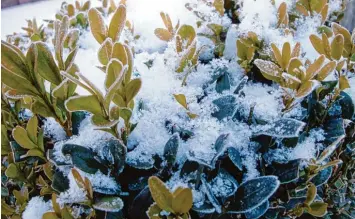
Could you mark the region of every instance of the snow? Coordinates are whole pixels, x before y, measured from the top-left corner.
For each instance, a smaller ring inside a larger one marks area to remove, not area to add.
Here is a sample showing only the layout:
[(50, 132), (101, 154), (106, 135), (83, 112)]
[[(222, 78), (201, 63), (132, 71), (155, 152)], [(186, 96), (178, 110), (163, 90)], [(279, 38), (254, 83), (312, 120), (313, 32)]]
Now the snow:
[(51, 201), (44, 202), (43, 197), (37, 196), (35, 197), (33, 197), (28, 203), (25, 210), (22, 215), (22, 217), (23, 219), (27, 219), (42, 218), (42, 215), (47, 212), (52, 210), (52, 206)]

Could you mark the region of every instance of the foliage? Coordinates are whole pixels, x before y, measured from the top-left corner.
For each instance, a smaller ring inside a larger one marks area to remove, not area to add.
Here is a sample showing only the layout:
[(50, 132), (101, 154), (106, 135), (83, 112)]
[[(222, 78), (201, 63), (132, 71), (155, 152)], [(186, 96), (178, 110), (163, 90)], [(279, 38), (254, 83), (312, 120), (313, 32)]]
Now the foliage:
[[(181, 88), (170, 88), (169, 95), (176, 114), (158, 119), (163, 131), (153, 134), (164, 136), (162, 148), (151, 155), (145, 151), (135, 160), (129, 156), (141, 142), (135, 142), (135, 135), (146, 137), (145, 133), (135, 133), (143, 113), (156, 111), (147, 100), (155, 95), (154, 91), (146, 97), (146, 89), (141, 72), (141, 63), (137, 63), (141, 36), (136, 34), (133, 22), (127, 20), (127, 1), (102, 0), (99, 7), (93, 8), (90, 1), (71, 4), (64, 2), (53, 20), (46, 20), (47, 26), (38, 26), (35, 19), (29, 21), (24, 34), (13, 34), (1, 43), (1, 95), (2, 217), (15, 219), (22, 218), (37, 196), (51, 208), (43, 214), (42, 219), (103, 218), (294, 218), (298, 217), (347, 218), (354, 217), (354, 176), (355, 107), (352, 98), (348, 93), (354, 73), (355, 51), (355, 31), (350, 32), (339, 24), (344, 8), (334, 11), (327, 0), (296, 0), (294, 6), (282, 1), (278, 6), (272, 1), (275, 19), (272, 25), (285, 40), (281, 42), (272, 42), (256, 30), (239, 33), (232, 43), (236, 45), (235, 59), (227, 60), (225, 54), (230, 43), (227, 34), (231, 29), (238, 28), (241, 2), (228, 0), (198, 0), (199, 5), (187, 3), (185, 7), (196, 16), (196, 25), (173, 23), (166, 12), (160, 13), (165, 28), (155, 28), (154, 34), (167, 44), (166, 53), (154, 53), (162, 59), (149, 60), (145, 63), (149, 69), (159, 61), (174, 73), (173, 77), (182, 80)], [(96, 55), (104, 81), (101, 89), (79, 69), (75, 59), (79, 49), (84, 46), (81, 39), (87, 30), (100, 45)], [(256, 86), (281, 91), (280, 96), (276, 96), (280, 110), (276, 116), (270, 119), (263, 116), (269, 112), (268, 106), (260, 110), (253, 99), (244, 100)], [(308, 19), (318, 19), (318, 32), (309, 35), (309, 45), (291, 40), (297, 30), (297, 21)], [(66, 132), (61, 140), (46, 133), (46, 127), (52, 120)], [(103, 131), (99, 139), (79, 133), (80, 127), (94, 126), (92, 133)], [(288, 152), (300, 153), (309, 148), (309, 144), (316, 145), (311, 158), (300, 158)], [(212, 58), (203, 58), (207, 46), (200, 42), (203, 37), (213, 43)], [(213, 123), (204, 130), (208, 144), (198, 138), (201, 134), (196, 127), (208, 122)], [(314, 60), (309, 60), (302, 50), (312, 45), (316, 53)], [(169, 85), (167, 81), (157, 81), (157, 86)], [(245, 136), (236, 136), (232, 134), (240, 130)], [(209, 13), (200, 10), (202, 6), (210, 9)], [(241, 74), (236, 76), (235, 65)], [(89, 144), (81, 140), (89, 137)], [(212, 77), (201, 77), (202, 72)], [(150, 132), (149, 127), (143, 127), (145, 132)], [(82, 122), (86, 117), (91, 124)], [(150, 140), (149, 144), (161, 144)], [(187, 77), (196, 72), (196, 77)], [(207, 115), (211, 119), (203, 122)]]

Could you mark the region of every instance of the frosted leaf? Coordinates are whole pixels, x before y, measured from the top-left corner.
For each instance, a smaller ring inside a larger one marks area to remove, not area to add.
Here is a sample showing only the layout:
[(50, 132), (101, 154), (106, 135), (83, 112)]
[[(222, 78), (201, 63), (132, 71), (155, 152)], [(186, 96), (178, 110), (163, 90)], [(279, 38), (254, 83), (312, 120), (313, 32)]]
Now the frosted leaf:
[(300, 159), (295, 159), (297, 160), (292, 160), (287, 163), (283, 164), (284, 163), (275, 163), (277, 162), (272, 163), (271, 168), (274, 170), (270, 173), (277, 176), (281, 183), (282, 184), (291, 182), (297, 180), (299, 177), (299, 173)]
[(249, 212), (246, 212), (245, 215), (247, 219), (257, 219), (261, 217), (261, 216), (265, 214), (269, 207), (269, 201), (264, 202), (262, 205), (261, 205), (253, 210)]
[(207, 182), (204, 178), (201, 178), (202, 184), (202, 188), (206, 195), (208, 199), (215, 209), (217, 213), (221, 213), (222, 209), (221, 210), (221, 205), (214, 195), (211, 188)]
[(239, 151), (235, 148), (231, 147), (229, 148), (228, 149), (228, 154), (230, 159), (237, 168), (238, 168), (241, 172), (243, 168), (242, 167), (242, 162), (241, 157)]
[(284, 118), (278, 120), (271, 124), (270, 123), (271, 128), (269, 128), (266, 130), (259, 133), (257, 134), (260, 135), (262, 134), (265, 135), (280, 138), (289, 138), (298, 137), (300, 133), (305, 125), (305, 123), (304, 122), (293, 119), (288, 118)]
[(93, 205), (93, 209), (94, 208), (98, 210), (109, 212), (116, 212), (120, 211), (123, 207), (124, 204), (123, 203), (122, 199), (118, 197), (101, 197), (103, 198), (98, 198)]
[(237, 85), (235, 90), (234, 93), (235, 94), (239, 94), (240, 92), (244, 87), (248, 80), (248, 76), (244, 76), (240, 81), (238, 85)]
[(320, 171), (311, 181), (314, 185), (318, 187), (319, 186), (323, 185), (324, 184), (328, 181), (332, 174), (333, 167), (329, 166), (331, 167), (328, 167)]
[(193, 210), (200, 213), (205, 214), (211, 214), (216, 211), (215, 210), (215, 209), (213, 205), (208, 203), (203, 203), (202, 205), (198, 206), (193, 206), (192, 209)]
[(265, 177), (260, 177), (249, 180), (241, 184), (238, 188), (236, 193), (231, 197), (227, 200), (231, 202), (227, 208), (228, 213), (244, 213), (252, 210), (260, 206), (272, 196), (276, 191), (279, 187), (280, 183), (276, 176), (263, 176)]
[(216, 197), (221, 198), (226, 198), (234, 194), (238, 187), (238, 183), (226, 170), (222, 169), (220, 169), (220, 171), (217, 175), (210, 183), (213, 193)]

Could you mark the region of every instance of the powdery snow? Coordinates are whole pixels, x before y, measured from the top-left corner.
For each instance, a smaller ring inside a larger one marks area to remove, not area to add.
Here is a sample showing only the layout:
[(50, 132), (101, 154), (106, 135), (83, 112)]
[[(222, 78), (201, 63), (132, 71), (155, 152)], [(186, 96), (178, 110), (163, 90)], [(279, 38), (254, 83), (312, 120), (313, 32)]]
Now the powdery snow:
[(43, 197), (37, 196), (35, 197), (33, 197), (28, 203), (25, 210), (22, 215), (22, 218), (25, 219), (29, 219), (42, 218), (42, 215), (48, 211), (50, 211), (52, 210), (52, 206), (51, 201), (44, 202)]

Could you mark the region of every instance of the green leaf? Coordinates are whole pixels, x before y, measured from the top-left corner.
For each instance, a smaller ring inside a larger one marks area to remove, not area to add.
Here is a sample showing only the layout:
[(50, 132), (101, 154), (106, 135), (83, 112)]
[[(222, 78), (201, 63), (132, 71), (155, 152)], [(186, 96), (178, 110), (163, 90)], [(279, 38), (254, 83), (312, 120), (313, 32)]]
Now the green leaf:
[(27, 124), (26, 129), (28, 136), (31, 140), (33, 142), (37, 142), (37, 134), (38, 120), (36, 116), (35, 115), (33, 116), (29, 119)]
[(102, 110), (101, 105), (99, 101), (95, 95), (89, 95), (87, 96), (75, 96), (68, 99), (65, 103), (66, 109), (71, 112), (80, 111), (87, 111), (93, 113), (93, 114), (102, 115)]
[(173, 195), (172, 194), (162, 181), (158, 178), (154, 176), (153, 176), (148, 179), (149, 189), (154, 200), (160, 208), (166, 211), (170, 212), (174, 212), (174, 210), (172, 208)]
[(126, 16), (126, 6), (122, 4), (121, 3), (114, 13), (112, 17), (111, 22), (109, 26), (108, 35), (113, 41), (114, 42), (118, 41), (120, 37), (122, 31), (125, 26)]
[(91, 32), (96, 40), (101, 44), (107, 37), (107, 26), (106, 26), (100, 13), (96, 8), (91, 8), (88, 12), (88, 16)]
[(182, 214), (189, 212), (190, 209), (192, 208), (193, 200), (192, 192), (190, 188), (182, 188), (184, 189), (179, 189), (179, 190), (176, 194), (174, 191), (174, 194), (172, 202), (172, 207), (175, 213)]
[(93, 208), (101, 211), (110, 212), (118, 212), (123, 208), (124, 204), (121, 198), (113, 196), (114, 197), (105, 197), (97, 198), (94, 203), (93, 206)]
[(36, 56), (35, 57), (35, 64), (34, 69), (36, 73), (37, 73), (46, 80), (56, 85), (60, 84), (62, 80), (60, 73), (60, 72), (50, 51), (46, 44), (42, 42), (36, 42), (31, 45), (31, 46), (35, 51)]
[(17, 126), (17, 127), (13, 129), (12, 134), (15, 140), (20, 146), (24, 148), (29, 149), (37, 148), (37, 145), (33, 143), (29, 137), (28, 138), (27, 131), (25, 129), (20, 126)]
[(327, 211), (328, 204), (326, 203), (320, 202), (316, 201), (318, 202), (313, 202), (307, 210), (308, 213), (314, 216), (318, 217), (322, 217), (326, 215)]
[(142, 82), (140, 78), (136, 78), (136, 79), (131, 80), (127, 85), (125, 89), (126, 93), (126, 103), (128, 103), (136, 96), (140, 89), (142, 85)]

